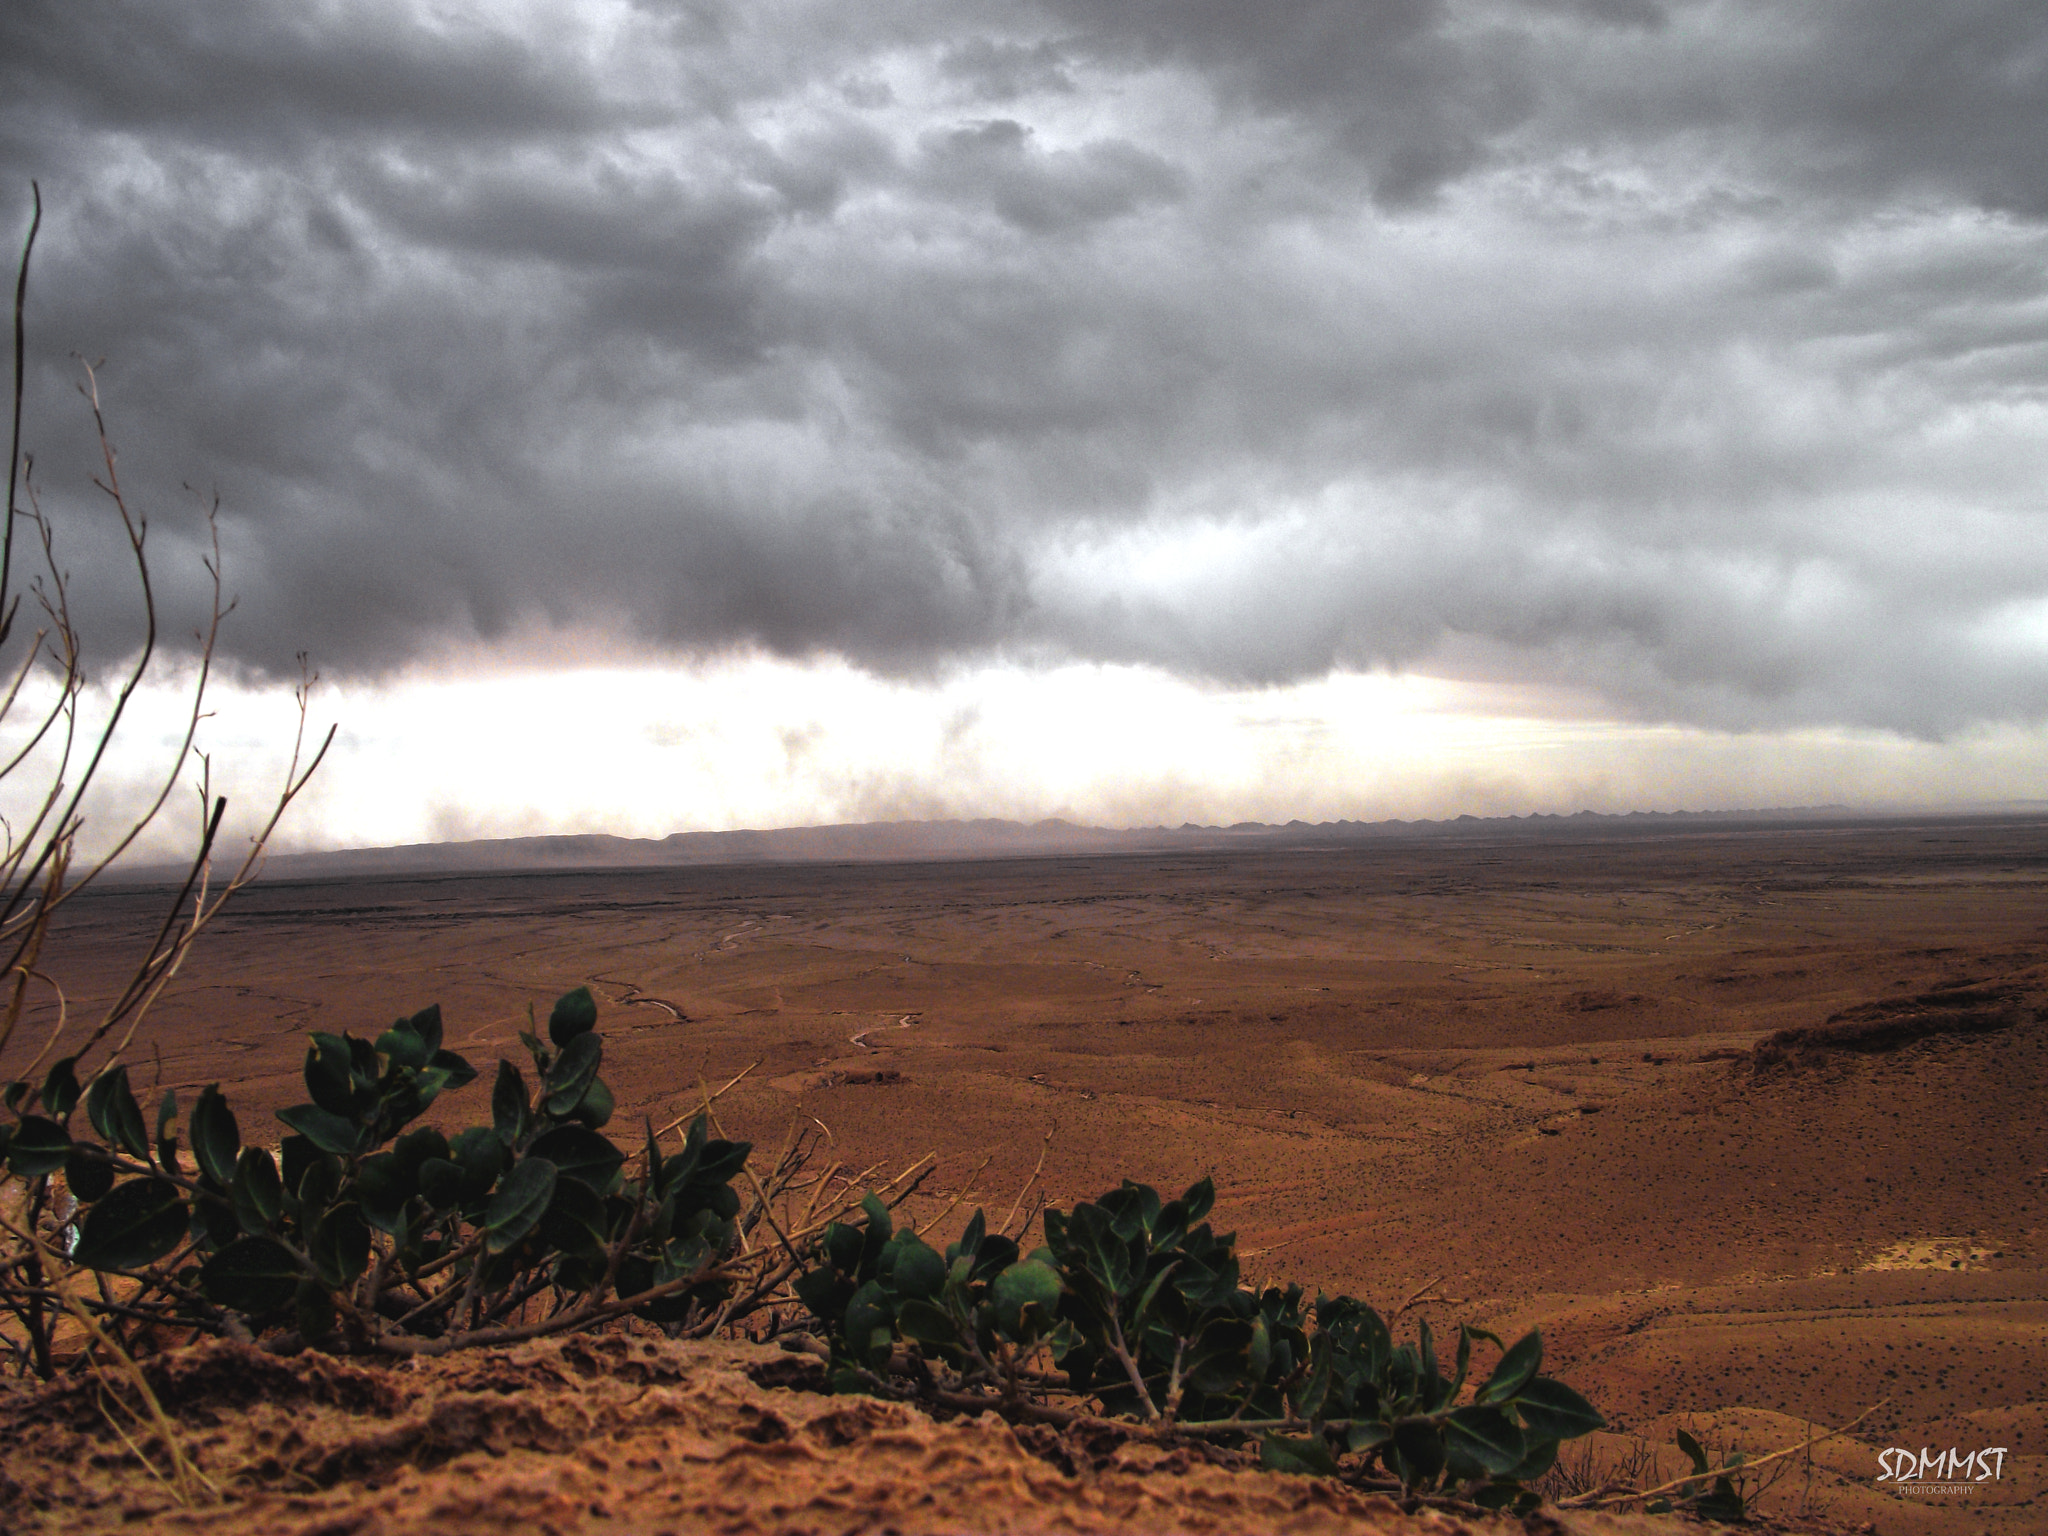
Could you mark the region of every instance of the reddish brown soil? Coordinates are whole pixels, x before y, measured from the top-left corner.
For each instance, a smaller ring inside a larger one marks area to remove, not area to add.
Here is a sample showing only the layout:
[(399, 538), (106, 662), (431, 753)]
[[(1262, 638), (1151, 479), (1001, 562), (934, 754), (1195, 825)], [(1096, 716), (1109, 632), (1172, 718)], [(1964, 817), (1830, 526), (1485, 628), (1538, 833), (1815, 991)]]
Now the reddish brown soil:
[[(727, 1132), (774, 1144), (812, 1117), (830, 1129), (833, 1157), (891, 1171), (936, 1150), (935, 1195), (1008, 1209), (1050, 1135), (1042, 1187), (1058, 1202), (1094, 1195), (1124, 1175), (1175, 1188), (1211, 1173), (1253, 1271), (1394, 1304), (1441, 1276), (1433, 1320), (1544, 1327), (1552, 1364), (1625, 1430), (1593, 1447), (1603, 1466), (1686, 1422), (1708, 1439), (1763, 1450), (1885, 1404), (1771, 1497), (1890, 1533), (2048, 1529), (2048, 1249), (2042, 1238), (2048, 1191), (2048, 821), (1926, 825), (1401, 844), (1339, 852), (276, 883), (256, 888), (209, 939), (144, 1034), (168, 1085), (231, 1084), (246, 1135), (302, 1093), (297, 1068), (307, 1028), (370, 1032), (438, 1000), (454, 1046), (486, 1066), (557, 993), (586, 980), (599, 994), (622, 1123), (674, 1118), (699, 1091), (759, 1063), (718, 1105)], [(1876, 1452), (1892, 1447), (2009, 1447), (2001, 1480), (1948, 1499), (1879, 1493)], [(57, 960), (84, 1010), (155, 909), (142, 892), (87, 903)], [(991, 1515), (946, 1503), (923, 1529), (1033, 1529), (1043, 1469), (1002, 1484)], [(454, 1474), (396, 1454), (358, 1498), (390, 1530), (400, 1485), (458, 1497)], [(1194, 1529), (1196, 1485), (1156, 1472), (1195, 1501), (1157, 1520), (1046, 1502), (1039, 1526)], [(1336, 1505), (1237, 1507), (1217, 1528), (1313, 1529)], [(658, 1529), (652, 1504), (627, 1517), (556, 1512), (556, 1529)], [(762, 1491), (744, 1528), (839, 1528), (772, 1519)], [(473, 1474), (495, 1489), (527, 1476), (509, 1460)], [(805, 1397), (783, 1417), (851, 1411)]]
[(992, 1415), (939, 1423), (899, 1403), (763, 1388), (750, 1378), (787, 1361), (773, 1350), (747, 1345), (680, 1345), (614, 1336), (535, 1345), (398, 1368), (303, 1356), (290, 1362), (236, 1345), (208, 1345), (153, 1361), (154, 1386), (190, 1452), (234, 1497), (182, 1506), (121, 1447), (96, 1442), (102, 1426), (89, 1384), (74, 1384), (0, 1404), (12, 1476), (0, 1486), (0, 1519), (10, 1531), (87, 1532), (126, 1528), (300, 1536), (460, 1536), (485, 1532), (807, 1533), (1149, 1533), (1270, 1531), (1302, 1536), (1646, 1536), (1673, 1531), (1672, 1521), (1598, 1515), (1469, 1521), (1433, 1512), (1405, 1516), (1396, 1504), (1325, 1480), (1273, 1475), (1114, 1438), (1013, 1430)]

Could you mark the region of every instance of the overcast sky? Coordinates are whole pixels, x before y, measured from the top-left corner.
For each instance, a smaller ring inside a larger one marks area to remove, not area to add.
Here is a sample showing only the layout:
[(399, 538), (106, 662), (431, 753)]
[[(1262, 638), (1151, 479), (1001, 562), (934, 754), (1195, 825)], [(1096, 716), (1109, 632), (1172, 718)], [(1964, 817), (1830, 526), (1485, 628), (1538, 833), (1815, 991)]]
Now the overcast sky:
[[(902, 814), (1052, 814), (1128, 822), (2032, 796), (2048, 755), (2048, 15), (2038, 2), (1663, 3), (1659, 0), (686, 3), (591, 0), (10, 0), (0, 11), (0, 210), (18, 239), (35, 176), (48, 208), (31, 290), (29, 438), (93, 634), (128, 633), (105, 516), (91, 506), (74, 353), (96, 358), (127, 480), (151, 509), (161, 579), (195, 589), (191, 484), (221, 497), (240, 677), (220, 730), (247, 755), (294, 652), (312, 651), (346, 735), (304, 837), (339, 842), (601, 825), (624, 831)], [(483, 765), (512, 753), (554, 765), (499, 785)]]

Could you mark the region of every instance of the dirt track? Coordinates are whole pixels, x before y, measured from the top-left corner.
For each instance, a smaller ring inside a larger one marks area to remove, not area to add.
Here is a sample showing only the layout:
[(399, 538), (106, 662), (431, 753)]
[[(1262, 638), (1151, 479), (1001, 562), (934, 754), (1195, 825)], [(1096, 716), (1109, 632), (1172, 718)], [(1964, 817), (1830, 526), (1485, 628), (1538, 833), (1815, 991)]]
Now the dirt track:
[[(891, 1169), (936, 1150), (946, 1199), (988, 1158), (967, 1199), (1007, 1209), (1050, 1133), (1043, 1189), (1062, 1202), (1133, 1177), (1175, 1188), (1210, 1172), (1257, 1271), (1391, 1303), (1442, 1276), (1437, 1318), (1545, 1327), (1555, 1366), (1625, 1426), (1667, 1441), (1676, 1421), (1753, 1448), (1888, 1401), (1851, 1446), (1830, 1452), (1809, 1500), (1885, 1531), (2036, 1531), (2048, 1524), (2048, 1256), (2042, 1226), (2048, 1175), (2048, 822), (1931, 822), (1921, 826), (1396, 844), (1351, 852), (328, 882), (258, 887), (212, 937), (151, 1028), (166, 1084), (229, 1083), (246, 1129), (301, 1094), (296, 1072), (307, 1028), (376, 1032), (394, 1016), (440, 1001), (454, 1046), (487, 1066), (538, 1006), (583, 980), (600, 994), (622, 1122), (682, 1114), (697, 1091), (759, 1063), (719, 1106), (728, 1131), (772, 1143), (809, 1116), (830, 1127), (835, 1157)], [(1873, 1488), (1879, 1447), (2007, 1445), (2004, 1478), (1961, 1499), (1900, 1499)], [(132, 891), (92, 901), (60, 957), (79, 1007), (152, 910)], [(1837, 1014), (1905, 1022), (1862, 1045), (1813, 1043), (1760, 1064), (1750, 1048), (1772, 1032), (1822, 1027)], [(1959, 990), (2003, 999), (1995, 1007), (1942, 1000)]]

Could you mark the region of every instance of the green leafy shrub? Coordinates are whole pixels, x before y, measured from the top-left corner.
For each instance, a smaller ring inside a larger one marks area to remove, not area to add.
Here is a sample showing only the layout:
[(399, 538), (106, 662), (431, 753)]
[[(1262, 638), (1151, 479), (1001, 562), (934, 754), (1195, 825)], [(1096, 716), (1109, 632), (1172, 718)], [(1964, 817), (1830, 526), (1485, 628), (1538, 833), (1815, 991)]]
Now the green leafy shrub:
[(1666, 1496), (1651, 1498), (1644, 1505), (1646, 1513), (1669, 1513), (1681, 1510), (1707, 1521), (1738, 1524), (1747, 1521), (1755, 1491), (1749, 1485), (1756, 1480), (1744, 1476), (1745, 1457), (1736, 1450), (1718, 1467), (1698, 1440), (1684, 1429), (1677, 1430), (1675, 1435), (1675, 1445), (1691, 1464), (1691, 1475), (1675, 1484)]
[(47, 1242), (34, 1235), (0, 1282), (0, 1299), (25, 1329), (46, 1328), (54, 1293), (37, 1276), (45, 1257), (133, 1283), (99, 1305), (113, 1316), (356, 1349), (409, 1353), (565, 1331), (628, 1313), (675, 1328), (731, 1319), (736, 1297), (753, 1306), (771, 1279), (758, 1264), (733, 1268), (742, 1202), (731, 1181), (745, 1168), (750, 1145), (708, 1137), (705, 1116), (692, 1122), (680, 1151), (663, 1156), (650, 1128), (636, 1161), (603, 1132), (613, 1112), (592, 994), (580, 987), (556, 1002), (543, 1039), (522, 1031), (535, 1078), (500, 1060), (491, 1093), (491, 1120), (451, 1135), (414, 1123), (443, 1095), (476, 1080), (475, 1068), (444, 1046), (438, 1007), (398, 1021), (375, 1040), (315, 1032), (303, 1063), (309, 1101), (278, 1112), (289, 1133), (276, 1151), (242, 1144), (238, 1120), (215, 1085), (202, 1090), (180, 1126), (176, 1094), (162, 1095), (153, 1132), (122, 1065), (104, 1069), (81, 1088), (75, 1058), (56, 1061), (39, 1084), (7, 1084), (0, 1154), (22, 1187), (29, 1226), (64, 1209)]
[[(1533, 1331), (1509, 1348), (1487, 1330), (1460, 1326), (1450, 1375), (1445, 1376), (1426, 1320), (1412, 1344), (1397, 1344), (1380, 1314), (1352, 1297), (1320, 1297), (1309, 1307), (1299, 1286), (1254, 1291), (1241, 1285), (1233, 1238), (1207, 1226), (1214, 1189), (1206, 1179), (1173, 1201), (1130, 1181), (1095, 1202), (1045, 1214), (1046, 1244), (1027, 1256), (977, 1214), (942, 1256), (870, 1199), (862, 1225), (835, 1223), (822, 1235), (820, 1265), (798, 1278), (795, 1289), (826, 1335), (836, 1390), (890, 1390), (892, 1372), (946, 1402), (985, 1392), (1019, 1405), (1026, 1390), (1053, 1390), (1173, 1434), (1241, 1443), (1258, 1440), (1263, 1464), (1282, 1471), (1388, 1477), (1409, 1494), (1461, 1489), (1483, 1507), (1534, 1506), (1527, 1484), (1553, 1465), (1560, 1442), (1603, 1427), (1602, 1417), (1573, 1389), (1540, 1373), (1543, 1340)], [(1484, 1340), (1501, 1352), (1484, 1382), (1470, 1379), (1473, 1347)]]

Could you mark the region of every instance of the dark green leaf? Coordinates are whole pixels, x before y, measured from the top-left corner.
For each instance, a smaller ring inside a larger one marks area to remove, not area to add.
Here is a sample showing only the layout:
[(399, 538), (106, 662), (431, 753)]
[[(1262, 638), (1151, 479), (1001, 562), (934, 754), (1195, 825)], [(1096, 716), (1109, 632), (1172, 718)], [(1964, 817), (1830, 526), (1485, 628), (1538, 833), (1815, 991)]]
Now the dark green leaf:
[(868, 1193), (861, 1198), (861, 1209), (866, 1219), (867, 1245), (870, 1250), (878, 1252), (880, 1247), (888, 1242), (893, 1233), (893, 1219), (888, 1208), (876, 1194)]
[(505, 1252), (519, 1244), (533, 1230), (550, 1204), (559, 1175), (555, 1164), (543, 1157), (530, 1156), (514, 1166), (490, 1198), (483, 1217), (487, 1233), (487, 1250), (493, 1254)]
[(1037, 1260), (1025, 1260), (1006, 1269), (990, 1284), (989, 1296), (998, 1329), (1009, 1339), (1023, 1343), (1034, 1338), (1052, 1323), (1064, 1288), (1057, 1270)]
[(1469, 1327), (1460, 1325), (1453, 1376), (1444, 1400), (1448, 1403), (1455, 1401), (1468, 1375), (1474, 1331)]
[(1264, 1470), (1310, 1476), (1336, 1476), (1339, 1471), (1327, 1445), (1319, 1438), (1294, 1438), (1268, 1433), (1261, 1437), (1261, 1465)]
[(351, 1116), (356, 1109), (352, 1055), (347, 1039), (329, 1033), (314, 1032), (305, 1058), (303, 1074), (309, 1095), (317, 1107), (337, 1116)]
[(7, 1148), (7, 1163), (13, 1173), (26, 1180), (55, 1173), (63, 1169), (70, 1154), (71, 1140), (62, 1125), (44, 1116), (23, 1116)]
[(309, 1254), (322, 1279), (339, 1290), (353, 1284), (367, 1268), (371, 1245), (370, 1233), (357, 1203), (349, 1201), (331, 1207), (321, 1217), (308, 1244)]
[(892, 1345), (893, 1323), (889, 1299), (879, 1284), (871, 1282), (858, 1288), (847, 1304), (843, 1321), (844, 1334), (850, 1352), (865, 1363), (878, 1366), (886, 1363)]
[(1062, 1256), (1071, 1264), (1076, 1264), (1091, 1277), (1112, 1297), (1120, 1296), (1131, 1287), (1133, 1277), (1128, 1243), (1118, 1236), (1110, 1219), (1098, 1206), (1080, 1205), (1072, 1213), (1067, 1230), (1073, 1248), (1072, 1257)]
[(837, 1273), (849, 1277), (858, 1276), (863, 1248), (863, 1238), (860, 1230), (842, 1223), (835, 1222), (828, 1225), (823, 1236), (823, 1245), (828, 1262)]
[(1513, 1404), (1524, 1425), (1536, 1436), (1564, 1440), (1571, 1439), (1605, 1427), (1606, 1421), (1586, 1400), (1571, 1388), (1551, 1378), (1538, 1376), (1529, 1381), (1517, 1395)]
[(241, 1237), (242, 1231), (236, 1213), (226, 1192), (210, 1180), (202, 1179), (200, 1190), (192, 1198), (192, 1209), (203, 1235), (205, 1251), (212, 1253)]
[(581, 1033), (570, 1038), (548, 1074), (546, 1085), (545, 1109), (552, 1117), (566, 1117), (575, 1109), (598, 1075), (602, 1056), (602, 1039), (594, 1033)]
[(81, 1266), (98, 1269), (139, 1269), (155, 1262), (175, 1249), (188, 1231), (188, 1215), (175, 1186), (157, 1177), (138, 1177), (119, 1184), (92, 1206), (82, 1225), (73, 1258)]
[(590, 1293), (604, 1282), (609, 1264), (607, 1253), (602, 1248), (594, 1251), (579, 1253), (563, 1252), (556, 1262), (552, 1279), (556, 1286), (569, 1294)]
[(1408, 1487), (1425, 1487), (1434, 1483), (1443, 1469), (1445, 1454), (1443, 1431), (1431, 1422), (1410, 1419), (1397, 1422), (1393, 1428), (1392, 1456), (1396, 1472)]
[(283, 1245), (265, 1236), (243, 1236), (220, 1250), (200, 1268), (200, 1286), (207, 1298), (222, 1307), (256, 1318), (279, 1312), (291, 1305), (303, 1273), (300, 1264)]
[(446, 1158), (449, 1153), (449, 1144), (441, 1132), (430, 1127), (412, 1130), (398, 1137), (392, 1146), (392, 1155), (407, 1178), (417, 1180), (419, 1168), (430, 1158)]
[(1476, 1492), (1471, 1500), (1482, 1509), (1499, 1510), (1506, 1508), (1520, 1497), (1522, 1490), (1518, 1483), (1512, 1480), (1492, 1483)]
[(452, 1209), (461, 1204), (463, 1184), (462, 1170), (455, 1162), (443, 1158), (430, 1158), (422, 1163), (419, 1174), (421, 1193), (428, 1204), (436, 1210), (444, 1211)]
[(529, 1114), (529, 1102), (523, 1076), (511, 1062), (500, 1059), (492, 1093), (492, 1109), (494, 1129), (498, 1137), (508, 1147), (514, 1146), (525, 1131)]
[(581, 1100), (572, 1112), (573, 1117), (581, 1123), (593, 1129), (600, 1129), (610, 1120), (615, 1108), (615, 1101), (611, 1090), (601, 1077), (593, 1079)]
[(317, 1152), (306, 1164), (296, 1192), (303, 1221), (310, 1225), (339, 1196), (343, 1175), (342, 1164), (338, 1157)]
[(1711, 1465), (1702, 1446), (1693, 1436), (1683, 1429), (1676, 1430), (1675, 1442), (1677, 1446), (1689, 1459), (1694, 1474), (1705, 1475), (1710, 1471)]
[(1483, 1403), (1500, 1403), (1513, 1398), (1536, 1374), (1540, 1366), (1543, 1348), (1540, 1332), (1532, 1330), (1505, 1352), (1487, 1382), (1477, 1394), (1477, 1401)]
[(380, 1076), (380, 1064), (377, 1059), (377, 1050), (373, 1042), (348, 1034), (343, 1037), (348, 1048), (350, 1081), (358, 1104), (365, 1102), (365, 1097), (374, 1091)]
[(703, 1151), (704, 1143), (702, 1135), (703, 1117), (699, 1116), (690, 1126), (683, 1151), (663, 1159), (656, 1185), (658, 1191), (664, 1193), (687, 1184), (693, 1179)]
[(938, 1294), (945, 1280), (946, 1266), (943, 1258), (913, 1233), (906, 1233), (894, 1246), (890, 1281), (899, 1297), (930, 1299)]
[(1523, 1432), (1500, 1407), (1475, 1404), (1452, 1411), (1447, 1422), (1447, 1449), (1472, 1461), (1487, 1474), (1497, 1476), (1509, 1474), (1522, 1460), (1526, 1450)]
[(512, 1155), (490, 1127), (473, 1126), (458, 1134), (451, 1145), (450, 1156), (462, 1171), (461, 1203), (467, 1208), (484, 1199), (504, 1171), (512, 1165)]
[(601, 1194), (610, 1194), (618, 1179), (625, 1155), (607, 1137), (574, 1123), (558, 1127), (537, 1139), (529, 1150), (533, 1155), (545, 1158), (555, 1165), (563, 1177), (579, 1179)]
[(1271, 1334), (1264, 1316), (1253, 1321), (1251, 1337), (1246, 1353), (1245, 1375), (1248, 1383), (1259, 1384), (1267, 1381), (1272, 1360)]
[(237, 1122), (215, 1083), (201, 1092), (190, 1115), (188, 1130), (193, 1152), (201, 1172), (224, 1188), (233, 1181), (240, 1142)]
[(604, 1200), (585, 1183), (575, 1179), (558, 1177), (538, 1228), (541, 1239), (551, 1248), (572, 1256), (602, 1256), (606, 1246), (606, 1214)]
[(1748, 1511), (1744, 1499), (1727, 1477), (1717, 1477), (1709, 1492), (1692, 1496), (1686, 1500), (1687, 1507), (1700, 1517), (1712, 1521), (1734, 1524), (1747, 1523)]
[(405, 1022), (415, 1034), (423, 1041), (430, 1056), (440, 1051), (443, 1040), (443, 1023), (439, 1004), (434, 1004), (418, 1012)]
[(79, 1095), (79, 1086), (74, 1072), (75, 1056), (58, 1059), (48, 1070), (40, 1091), (41, 1101), (50, 1114), (59, 1119), (65, 1118), (76, 1105)]
[(379, 1231), (395, 1237), (404, 1223), (405, 1207), (417, 1190), (417, 1170), (404, 1167), (395, 1153), (380, 1153), (364, 1160), (357, 1170), (355, 1190), (364, 1221)]
[(1392, 1428), (1382, 1422), (1353, 1422), (1347, 1433), (1348, 1448), (1353, 1452), (1362, 1452), (1372, 1450), (1390, 1443), (1392, 1436)]
[(1135, 1242), (1155, 1226), (1161, 1207), (1158, 1194), (1153, 1188), (1126, 1179), (1118, 1190), (1107, 1193), (1096, 1204), (1109, 1217), (1118, 1235), (1128, 1242)]
[(830, 1270), (821, 1268), (807, 1270), (797, 1276), (791, 1285), (798, 1297), (817, 1319), (829, 1325), (835, 1324), (843, 1312), (846, 1299), (851, 1296), (851, 1289)]
[[(958, 1246), (960, 1253), (971, 1258), (975, 1257), (986, 1234), (985, 1217), (983, 1211), (977, 1207), (964, 1230)], [(1057, 1211), (1047, 1211), (1044, 1220), (1049, 1239), (1057, 1251), (1061, 1246), (1060, 1240), (1051, 1237), (1055, 1229), (1064, 1230), (1065, 1220), (1063, 1214)], [(1060, 1256), (1064, 1263), (1067, 1254), (1061, 1251)]]
[(291, 1196), (295, 1198), (308, 1170), (325, 1155), (303, 1135), (294, 1135), (283, 1138), (279, 1148), (279, 1160), (281, 1165), (283, 1189)]
[(431, 1054), (424, 1041), (411, 1028), (409, 1021), (400, 1021), (381, 1035), (375, 1043), (375, 1049), (386, 1056), (393, 1066), (417, 1070), (425, 1066)]
[(266, 1232), (275, 1227), (282, 1213), (283, 1188), (273, 1156), (266, 1149), (244, 1148), (237, 1161), (231, 1188), (231, 1196), (238, 1222), (246, 1233), (254, 1234)]
[(1174, 1276), (1178, 1263), (1170, 1263), (1154, 1276), (1141, 1294), (1137, 1303), (1131, 1314), (1132, 1332), (1141, 1332), (1146, 1326), (1159, 1295)]
[(572, 1040), (593, 1030), (597, 1020), (597, 1007), (588, 985), (577, 988), (561, 997), (555, 1004), (548, 1023), (549, 1037), (557, 1047), (566, 1048)]
[(1333, 1336), (1327, 1332), (1319, 1332), (1310, 1340), (1309, 1367), (1305, 1380), (1295, 1395), (1300, 1412), (1311, 1420), (1321, 1417), (1326, 1406), (1333, 1374)]
[(361, 1128), (351, 1120), (315, 1105), (308, 1104), (295, 1106), (277, 1112), (277, 1118), (305, 1138), (318, 1150), (337, 1156), (349, 1156), (354, 1154), (361, 1142)]
[(1515, 1482), (1528, 1483), (1542, 1477), (1556, 1462), (1559, 1445), (1557, 1439), (1539, 1436), (1524, 1430), (1525, 1453), (1523, 1458), (1508, 1474)]
[(65, 1181), (73, 1196), (81, 1202), (91, 1203), (105, 1195), (112, 1186), (115, 1176), (112, 1164), (104, 1156), (92, 1154), (86, 1143), (76, 1143), (71, 1149), (64, 1165)]
[(1196, 1390), (1215, 1394), (1241, 1393), (1245, 1382), (1245, 1358), (1252, 1330), (1250, 1324), (1238, 1318), (1210, 1316), (1187, 1347), (1183, 1365), (1184, 1379)]
[(643, 1117), (645, 1144), (643, 1154), (645, 1183), (648, 1190), (657, 1197), (667, 1192), (662, 1177), (663, 1159), (650, 1117)]
[(96, 1132), (109, 1144), (139, 1159), (148, 1159), (149, 1145), (143, 1115), (129, 1085), (126, 1068), (118, 1066), (95, 1079), (85, 1095), (88, 1116)]
[(166, 1089), (160, 1101), (156, 1125), (156, 1140), (158, 1155), (163, 1166), (173, 1172), (177, 1171), (177, 1140), (171, 1133), (177, 1114), (177, 1101), (175, 1091)]
[(1424, 1408), (1429, 1411), (1437, 1409), (1444, 1401), (1444, 1382), (1439, 1371), (1432, 1330), (1426, 1317), (1418, 1320), (1418, 1331), (1421, 1387)]
[(899, 1303), (897, 1327), (902, 1336), (927, 1348), (938, 1350), (957, 1349), (960, 1344), (960, 1332), (946, 1312), (928, 1300), (913, 1297)]
[(464, 1057), (450, 1051), (438, 1049), (430, 1056), (428, 1070), (446, 1074), (446, 1087), (453, 1089), (458, 1089), (477, 1079), (478, 1072)]
[(714, 1139), (704, 1143), (698, 1157), (697, 1165), (691, 1176), (691, 1182), (703, 1184), (720, 1184), (728, 1182), (739, 1173), (751, 1151), (752, 1143)]

